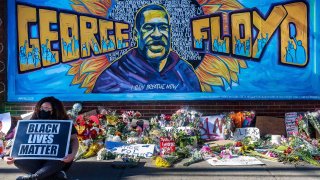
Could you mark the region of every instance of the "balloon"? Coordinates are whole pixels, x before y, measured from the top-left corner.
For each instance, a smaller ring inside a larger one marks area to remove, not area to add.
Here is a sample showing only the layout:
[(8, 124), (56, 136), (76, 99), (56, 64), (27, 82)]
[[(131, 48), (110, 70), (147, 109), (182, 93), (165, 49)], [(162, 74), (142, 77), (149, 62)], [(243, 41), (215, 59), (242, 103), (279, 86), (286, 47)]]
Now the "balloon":
[(77, 114), (78, 113), (82, 110), (82, 105), (79, 103), (75, 103), (73, 106), (72, 110)]

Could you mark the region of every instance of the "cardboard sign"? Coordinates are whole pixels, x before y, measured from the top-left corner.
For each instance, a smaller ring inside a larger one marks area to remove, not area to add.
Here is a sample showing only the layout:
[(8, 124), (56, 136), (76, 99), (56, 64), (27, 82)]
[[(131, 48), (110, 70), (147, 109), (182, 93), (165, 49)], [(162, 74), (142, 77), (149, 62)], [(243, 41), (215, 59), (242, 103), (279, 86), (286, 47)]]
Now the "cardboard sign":
[(112, 151), (117, 154), (133, 156), (148, 158), (151, 158), (153, 155), (154, 150), (155, 146), (154, 144), (136, 144), (132, 145), (126, 144), (119, 142), (108, 142), (107, 140), (106, 145), (107, 150)]
[[(286, 128), (287, 136), (290, 136), (294, 134), (298, 134), (298, 127), (296, 123), (297, 119), (303, 117), (303, 113), (293, 112), (289, 112), (285, 114), (285, 124)], [(306, 124), (308, 124), (307, 122)]]
[(11, 156), (17, 159), (43, 159), (60, 160), (68, 154), (69, 144), (72, 125), (72, 121), (68, 120), (22, 120), (18, 121), (17, 128), (13, 145), (11, 152)]
[(286, 135), (285, 122), (284, 118), (280, 118), (269, 116), (257, 116), (256, 119), (256, 126), (260, 131), (260, 135), (263, 136), (268, 135), (266, 134), (282, 135)]
[(162, 156), (169, 155), (174, 152), (175, 152), (175, 141), (172, 139), (170, 139), (166, 137), (160, 137), (160, 155)]
[(220, 140), (224, 139), (223, 136), (224, 131), (226, 126), (225, 120), (225, 116), (223, 115), (218, 115), (214, 116), (204, 116), (200, 118), (200, 128), (201, 138), (207, 140)]
[(259, 140), (260, 138), (260, 132), (258, 128), (237, 128), (234, 133), (234, 139), (237, 140), (242, 140), (246, 137), (251, 137), (253, 141)]

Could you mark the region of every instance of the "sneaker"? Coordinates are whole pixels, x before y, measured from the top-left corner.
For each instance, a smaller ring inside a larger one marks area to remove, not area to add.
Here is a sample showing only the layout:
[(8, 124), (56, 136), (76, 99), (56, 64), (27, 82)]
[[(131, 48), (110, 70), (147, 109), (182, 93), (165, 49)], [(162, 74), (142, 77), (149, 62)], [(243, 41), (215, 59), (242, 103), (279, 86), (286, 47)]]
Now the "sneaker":
[(66, 175), (65, 171), (61, 170), (63, 171), (59, 171), (59, 172), (55, 174), (55, 177), (56, 179), (67, 180), (67, 173)]
[(20, 176), (15, 179), (17, 180), (36, 180), (37, 179), (37, 175), (35, 174), (31, 174), (24, 176)]

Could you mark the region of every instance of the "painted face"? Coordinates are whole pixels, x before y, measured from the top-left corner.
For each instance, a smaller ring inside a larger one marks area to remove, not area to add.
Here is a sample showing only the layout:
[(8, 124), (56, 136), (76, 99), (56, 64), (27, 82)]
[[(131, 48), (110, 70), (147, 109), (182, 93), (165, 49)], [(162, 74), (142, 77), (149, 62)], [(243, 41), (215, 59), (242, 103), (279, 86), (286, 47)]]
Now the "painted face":
[(170, 48), (170, 27), (169, 23), (168, 18), (165, 11), (159, 10), (148, 10), (143, 13), (143, 18), (140, 23), (141, 24), (140, 29), (137, 29), (138, 43), (139, 52), (145, 57), (149, 60), (154, 61), (158, 61), (164, 59), (168, 55)]

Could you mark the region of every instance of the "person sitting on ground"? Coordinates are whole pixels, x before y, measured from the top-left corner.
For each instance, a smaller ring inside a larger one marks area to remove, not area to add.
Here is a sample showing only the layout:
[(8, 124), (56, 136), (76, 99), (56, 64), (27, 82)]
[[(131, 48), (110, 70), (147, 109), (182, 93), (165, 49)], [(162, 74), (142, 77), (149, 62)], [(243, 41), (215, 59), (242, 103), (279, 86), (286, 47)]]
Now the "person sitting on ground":
[[(26, 176), (19, 176), (16, 180), (21, 180), (46, 179), (50, 178), (59, 179), (67, 179), (65, 171), (69, 169), (76, 155), (78, 150), (79, 144), (77, 137), (77, 132), (73, 125), (71, 134), (69, 151), (67, 156), (66, 156), (61, 160), (55, 160), (33, 159), (15, 159), (11, 157), (6, 157), (7, 164), (13, 164), (17, 167), (24, 172), (29, 174)], [(45, 97), (36, 104), (34, 112), (31, 118), (33, 120), (37, 119), (46, 120), (69, 120), (68, 116), (63, 105), (61, 101), (53, 97)]]

